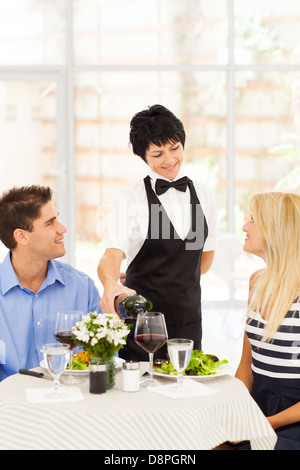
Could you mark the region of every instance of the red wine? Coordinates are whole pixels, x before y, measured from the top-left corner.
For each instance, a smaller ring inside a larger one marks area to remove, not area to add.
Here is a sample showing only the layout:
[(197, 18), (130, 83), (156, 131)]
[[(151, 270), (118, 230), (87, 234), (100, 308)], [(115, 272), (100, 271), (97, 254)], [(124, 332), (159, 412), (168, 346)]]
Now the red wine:
[(135, 340), (138, 345), (149, 353), (153, 353), (157, 350), (163, 345), (167, 338), (166, 335), (160, 334), (140, 334), (136, 336)]
[(69, 345), (71, 350), (74, 349), (74, 348), (76, 345), (71, 335), (71, 330), (67, 330), (69, 331), (59, 331), (55, 332), (55, 338), (61, 343), (65, 343)]

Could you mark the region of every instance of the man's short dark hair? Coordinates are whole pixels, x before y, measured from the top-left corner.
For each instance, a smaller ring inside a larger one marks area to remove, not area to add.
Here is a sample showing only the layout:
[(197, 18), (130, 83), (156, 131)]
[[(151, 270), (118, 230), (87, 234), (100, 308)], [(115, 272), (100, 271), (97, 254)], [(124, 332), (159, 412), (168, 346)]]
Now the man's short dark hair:
[(0, 239), (2, 242), (8, 249), (13, 250), (17, 245), (14, 235), (15, 229), (19, 228), (31, 232), (33, 229), (33, 223), (40, 215), (41, 208), (52, 199), (52, 191), (49, 187), (45, 187), (36, 185), (31, 186), (15, 187), (3, 193), (0, 199)]
[(145, 161), (145, 155), (151, 143), (160, 146), (165, 145), (168, 143), (172, 143), (180, 142), (184, 148), (185, 140), (185, 131), (182, 123), (173, 113), (163, 106), (156, 104), (134, 115), (130, 123), (130, 142), (134, 154), (140, 156)]

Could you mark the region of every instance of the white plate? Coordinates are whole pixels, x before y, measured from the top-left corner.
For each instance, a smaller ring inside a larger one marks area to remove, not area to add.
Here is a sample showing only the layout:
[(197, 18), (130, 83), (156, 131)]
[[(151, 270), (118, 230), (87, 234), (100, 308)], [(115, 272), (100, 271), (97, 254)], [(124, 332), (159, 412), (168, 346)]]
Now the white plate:
[[(89, 373), (89, 369), (84, 369), (86, 370), (72, 370), (72, 376), (73, 375), (81, 375), (79, 376), (87, 375)], [(40, 367), (46, 370), (47, 370), (47, 368), (46, 364), (43, 359), (40, 363)], [(66, 369), (63, 373), (69, 374), (71, 371), (68, 369)]]
[[(82, 370), (72, 370), (72, 375), (79, 375), (81, 376), (86, 375), (89, 373), (89, 369), (86, 369)], [(115, 365), (117, 370), (121, 369), (122, 365), (122, 364), (124, 361), (124, 360), (118, 357), (116, 357), (114, 358), (115, 362)], [(42, 360), (40, 363), (40, 367), (47, 370), (47, 368), (46, 363)], [(63, 372), (66, 373), (68, 373), (67, 374), (71, 372), (69, 369), (67, 369)]]
[[(211, 379), (225, 375), (227, 375), (231, 373), (231, 367), (227, 364), (222, 364), (219, 368), (214, 374), (206, 375), (197, 375), (193, 376), (191, 375), (187, 376), (183, 376), (184, 380), (186, 378), (190, 379), (203, 380)], [(164, 378), (171, 379), (177, 379), (177, 375), (171, 375), (157, 372), (153, 369), (153, 375)]]

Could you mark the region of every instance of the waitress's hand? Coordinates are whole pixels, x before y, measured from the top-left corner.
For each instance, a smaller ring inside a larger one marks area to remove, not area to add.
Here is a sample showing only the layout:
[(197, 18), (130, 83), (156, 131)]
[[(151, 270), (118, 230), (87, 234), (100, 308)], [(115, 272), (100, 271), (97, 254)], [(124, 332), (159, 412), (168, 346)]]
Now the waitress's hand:
[(114, 303), (116, 297), (122, 294), (136, 294), (136, 291), (125, 286), (115, 283), (115, 285), (112, 285), (103, 290), (103, 295), (99, 304), (100, 307), (103, 313), (116, 313)]
[[(134, 290), (130, 289), (122, 284), (125, 282), (126, 276), (124, 273), (120, 273), (120, 267), (125, 255), (121, 250), (113, 248), (108, 248), (105, 252), (98, 264), (98, 276), (104, 288), (103, 295), (99, 304), (100, 307), (103, 313), (116, 313), (114, 305), (114, 301), (117, 296), (124, 293), (128, 295), (137, 293)], [(120, 284), (118, 280), (122, 283)]]

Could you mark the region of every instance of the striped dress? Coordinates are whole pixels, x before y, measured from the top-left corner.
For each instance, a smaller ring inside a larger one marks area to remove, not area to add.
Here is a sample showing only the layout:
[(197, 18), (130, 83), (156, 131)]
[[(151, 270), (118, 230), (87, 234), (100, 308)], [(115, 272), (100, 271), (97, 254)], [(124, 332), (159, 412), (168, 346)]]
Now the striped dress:
[(285, 379), (300, 379), (300, 302), (293, 303), (290, 309), (278, 330), (272, 337), (272, 341), (266, 342), (262, 342), (263, 331), (266, 321), (262, 319), (260, 315), (257, 315), (252, 318), (251, 323), (246, 323), (246, 332), (252, 348), (252, 370), (257, 373), (269, 377)]
[[(263, 330), (266, 323), (259, 315), (255, 315), (246, 325), (246, 333), (251, 345), (252, 351), (252, 367), (253, 379), (252, 396), (266, 416), (271, 416), (280, 412), (292, 406), (300, 401), (300, 300), (291, 305), (290, 309), (278, 330), (273, 336), (271, 341), (266, 342), (262, 342)], [(278, 439), (275, 450), (300, 450), (300, 422), (299, 422), (276, 429)]]

